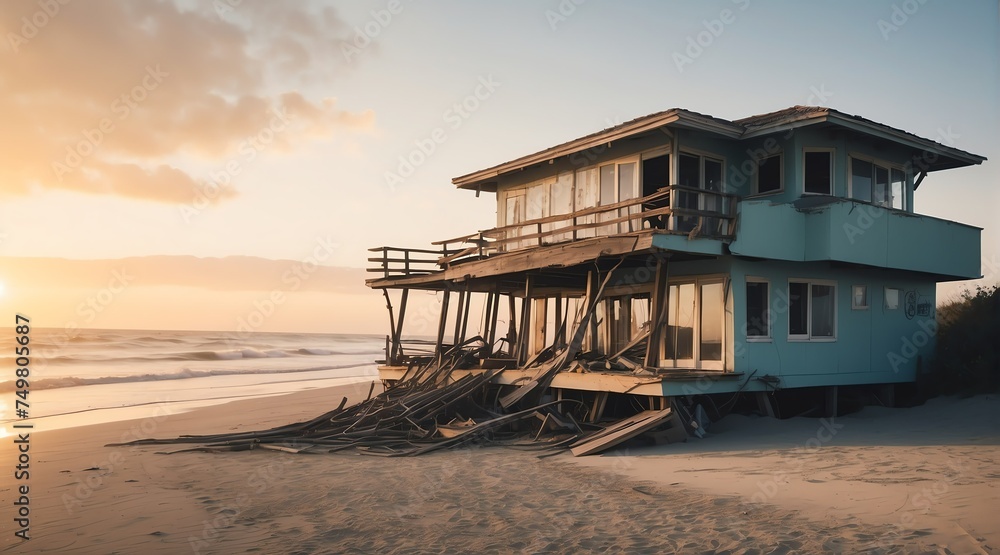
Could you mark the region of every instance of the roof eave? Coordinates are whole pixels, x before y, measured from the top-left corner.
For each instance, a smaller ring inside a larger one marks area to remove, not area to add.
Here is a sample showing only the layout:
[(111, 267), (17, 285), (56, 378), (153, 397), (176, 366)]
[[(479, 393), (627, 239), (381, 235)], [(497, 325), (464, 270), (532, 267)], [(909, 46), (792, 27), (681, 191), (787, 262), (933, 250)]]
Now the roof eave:
[(680, 109), (671, 109), (660, 115), (611, 129), (605, 132), (588, 136), (489, 168), (454, 178), (452, 183), (462, 189), (494, 191), (495, 186), (483, 187), (484, 182), (504, 174), (602, 145), (662, 127), (675, 124), (682, 126), (711, 132), (735, 139), (741, 136), (742, 128), (733, 124), (729, 124)]
[(678, 110), (674, 109), (666, 112), (657, 117), (639, 121), (634, 124), (611, 129), (605, 132), (588, 136), (489, 168), (461, 176), (452, 179), (452, 183), (459, 188), (475, 190), (485, 181), (506, 173), (524, 168), (618, 140), (640, 133), (661, 127), (678, 120)]
[(829, 120), (833, 123), (849, 129), (853, 129), (864, 133), (900, 143), (919, 150), (929, 152), (956, 161), (952, 163), (945, 161), (936, 164), (932, 163), (927, 165), (927, 171), (935, 171), (981, 164), (987, 158), (908, 133), (896, 130), (883, 125), (838, 114), (830, 113)]

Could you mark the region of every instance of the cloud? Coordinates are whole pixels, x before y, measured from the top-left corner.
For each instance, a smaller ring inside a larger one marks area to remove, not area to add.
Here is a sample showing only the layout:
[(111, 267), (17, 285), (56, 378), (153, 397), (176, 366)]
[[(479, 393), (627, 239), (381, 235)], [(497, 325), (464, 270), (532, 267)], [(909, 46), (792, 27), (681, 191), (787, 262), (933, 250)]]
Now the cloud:
[[(294, 88), (294, 83), (331, 81), (342, 59), (337, 44), (351, 31), (331, 8), (302, 3), (284, 3), (244, 0), (230, 9), (226, 0), (202, 4), (193, 9), (174, 2), (77, 2), (50, 0), (8, 2), (0, 13), (0, 61), (0, 113), (5, 114), (3, 141), (0, 145), (0, 195), (23, 195), (37, 190), (60, 189), (171, 203), (189, 201), (206, 178), (184, 168), (195, 164), (223, 167), (228, 160), (265, 150), (286, 151), (305, 141), (330, 137), (342, 132), (370, 130), (374, 124), (374, 113), (342, 110), (333, 98), (310, 99)], [(235, 195), (231, 189), (215, 201)]]

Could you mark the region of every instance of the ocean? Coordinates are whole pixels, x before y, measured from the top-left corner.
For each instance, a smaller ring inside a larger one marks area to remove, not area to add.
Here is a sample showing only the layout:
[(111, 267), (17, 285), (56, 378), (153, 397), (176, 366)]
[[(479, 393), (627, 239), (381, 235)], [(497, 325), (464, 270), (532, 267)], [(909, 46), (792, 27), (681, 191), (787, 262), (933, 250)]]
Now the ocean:
[[(309, 389), (356, 383), (367, 392), (367, 383), (377, 377), (375, 360), (384, 358), (384, 336), (343, 334), (267, 333), (241, 334), (205, 331), (121, 330), (78, 330), (71, 338), (64, 330), (30, 329), (27, 419), (19, 418), (16, 409), (25, 407), (17, 404), (15, 330), (7, 327), (0, 330), (0, 436), (9, 435), (12, 423), (29, 423), (39, 431), (176, 413), (199, 407), (243, 399), (270, 396)], [(317, 415), (335, 407), (317, 407)]]

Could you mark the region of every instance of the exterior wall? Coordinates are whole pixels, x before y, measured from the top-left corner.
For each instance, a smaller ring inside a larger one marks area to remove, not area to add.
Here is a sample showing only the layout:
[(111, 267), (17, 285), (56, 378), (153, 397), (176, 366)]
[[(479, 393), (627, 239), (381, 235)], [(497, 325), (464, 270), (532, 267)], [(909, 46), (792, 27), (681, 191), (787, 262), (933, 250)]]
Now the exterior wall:
[(833, 200), (825, 205), (798, 210), (792, 204), (775, 204), (762, 200), (745, 200), (739, 203), (738, 230), (729, 248), (733, 254), (790, 261), (813, 261), (830, 260), (862, 264), (884, 268), (916, 271), (959, 279), (979, 278), (980, 272), (980, 229), (971, 226), (927, 216), (914, 215), (901, 211), (884, 209), (865, 203), (847, 200)]
[[(767, 374), (780, 377), (782, 387), (794, 387), (862, 383), (886, 383), (914, 381), (919, 357), (925, 360), (933, 352), (934, 336), (925, 332), (934, 329), (935, 307), (935, 282), (904, 273), (855, 268), (834, 268), (825, 263), (787, 263), (733, 260), (732, 279), (736, 300), (734, 309), (737, 372)], [(787, 288), (789, 278), (827, 280), (836, 283), (836, 338), (831, 341), (795, 341), (789, 339)], [(770, 285), (771, 337), (769, 341), (746, 339), (746, 291), (747, 276), (769, 280)], [(853, 285), (866, 285), (868, 289), (868, 309), (852, 309), (852, 289)], [(885, 288), (900, 289), (899, 308), (892, 310), (885, 307)], [(905, 299), (909, 294), (928, 311), (924, 315), (908, 312)], [(907, 338), (913, 347), (907, 348)]]
[[(670, 146), (670, 139), (666, 134), (658, 133), (655, 135), (628, 141), (619, 141), (611, 145), (592, 148), (560, 159), (551, 164), (541, 164), (510, 175), (499, 176), (496, 196), (497, 210), (497, 226), (502, 227), (505, 222), (505, 211), (504, 192), (524, 188), (539, 183), (546, 182), (550, 184), (558, 179), (561, 174), (575, 175), (576, 171), (624, 158), (638, 155), (644, 152)], [(576, 211), (585, 207), (575, 207)]]
[[(897, 145), (884, 142), (876, 143), (874, 139), (838, 130), (815, 128), (798, 128), (788, 135), (792, 153), (789, 157), (792, 171), (792, 181), (786, 172), (785, 187), (794, 191), (782, 199), (790, 201), (803, 196), (803, 151), (808, 148), (825, 148), (834, 149), (833, 195), (842, 198), (850, 198), (850, 167), (849, 158), (851, 154), (877, 159), (893, 166), (905, 169), (911, 161), (912, 153)], [(907, 171), (905, 187), (905, 210), (913, 213), (913, 175)]]
[[(755, 377), (772, 376), (780, 379), (779, 388), (911, 382), (916, 378), (920, 360), (925, 365), (934, 348), (935, 316), (935, 281), (908, 273), (864, 268), (838, 268), (823, 262), (784, 262), (726, 257), (730, 276), (733, 301), (731, 305), (733, 326), (732, 341), (733, 370), (743, 375), (736, 379), (664, 382), (664, 395), (680, 395), (745, 391), (767, 391), (770, 387), (757, 379), (746, 381), (753, 372)], [(789, 340), (788, 283), (789, 279), (814, 280), (835, 284), (836, 326), (834, 340)], [(770, 339), (747, 339), (746, 283), (748, 277), (765, 280), (769, 282)], [(852, 309), (852, 288), (855, 284), (868, 287), (868, 309)], [(893, 311), (885, 307), (885, 288), (899, 289), (899, 307)], [(907, 312), (907, 297), (913, 299), (924, 311)]]

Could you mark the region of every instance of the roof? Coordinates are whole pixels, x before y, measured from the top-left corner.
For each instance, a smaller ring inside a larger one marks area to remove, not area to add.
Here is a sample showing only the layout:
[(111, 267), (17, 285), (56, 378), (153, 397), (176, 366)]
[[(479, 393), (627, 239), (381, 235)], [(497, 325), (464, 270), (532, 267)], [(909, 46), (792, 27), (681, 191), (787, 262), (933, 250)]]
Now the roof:
[(695, 129), (717, 134), (730, 139), (746, 139), (814, 124), (825, 123), (847, 128), (936, 154), (936, 162), (928, 167), (927, 172), (982, 163), (986, 158), (868, 119), (826, 107), (798, 105), (776, 111), (731, 121), (679, 108), (674, 108), (640, 117), (606, 129), (482, 170), (454, 178), (452, 183), (461, 188), (495, 190), (495, 184), (489, 181), (500, 175), (618, 140), (665, 127), (679, 127)]

